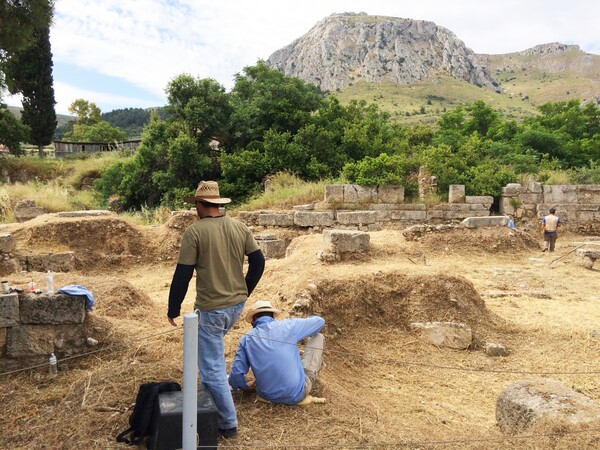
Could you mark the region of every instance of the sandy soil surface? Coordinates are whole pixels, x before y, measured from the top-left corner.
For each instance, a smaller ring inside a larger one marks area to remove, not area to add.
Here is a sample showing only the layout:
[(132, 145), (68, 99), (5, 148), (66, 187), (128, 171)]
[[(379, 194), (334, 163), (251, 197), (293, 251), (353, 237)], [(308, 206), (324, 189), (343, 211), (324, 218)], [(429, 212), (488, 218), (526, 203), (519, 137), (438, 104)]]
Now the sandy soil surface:
[[(322, 263), (315, 255), (324, 246), (321, 234), (298, 235), (284, 230), (259, 230), (291, 239), (286, 258), (268, 260), (265, 273), (250, 301), (269, 299), (284, 311), (283, 316), (317, 313), (326, 318), (326, 361), (313, 395), (326, 398), (326, 403), (292, 407), (260, 403), (252, 393), (237, 397), (240, 436), (234, 441), (219, 441), (220, 448), (355, 448), (591, 449), (600, 447), (600, 430), (542, 430), (515, 437), (504, 436), (496, 425), (495, 403), (499, 393), (512, 382), (535, 377), (552, 377), (600, 402), (600, 312), (599, 267), (588, 270), (580, 266), (574, 251), (577, 247), (600, 248), (598, 237), (561, 234), (554, 254), (542, 253), (540, 236), (497, 227), (477, 230), (461, 229), (428, 233), (418, 241), (406, 241), (401, 231), (372, 232), (370, 254), (332, 263)], [(60, 218), (46, 215), (24, 224), (4, 225), (0, 230), (14, 233), (21, 254), (75, 251), (76, 267), (72, 272), (55, 274), (55, 285), (82, 284), (94, 293), (98, 306), (89, 319), (100, 345), (88, 356), (61, 360), (59, 377), (49, 381), (45, 367), (0, 376), (0, 448), (119, 448), (114, 436), (126, 428), (132, 402), (141, 382), (182, 379), (182, 329), (169, 326), (166, 316), (168, 291), (175, 264), (179, 239), (190, 217), (175, 218), (165, 226), (138, 227), (114, 217)], [(477, 336), (472, 349), (459, 351), (428, 345), (410, 330), (411, 321), (450, 321), (466, 323)], [(241, 320), (227, 337), (226, 356), (231, 363), (238, 339), (250, 326)], [(505, 345), (508, 357), (489, 358), (482, 349), (487, 341)], [(43, 285), (44, 273), (9, 275), (10, 284), (25, 286), (32, 276)], [(299, 308), (295, 301), (305, 292), (313, 298), (309, 308)], [(194, 292), (189, 289), (182, 311), (191, 312)]]

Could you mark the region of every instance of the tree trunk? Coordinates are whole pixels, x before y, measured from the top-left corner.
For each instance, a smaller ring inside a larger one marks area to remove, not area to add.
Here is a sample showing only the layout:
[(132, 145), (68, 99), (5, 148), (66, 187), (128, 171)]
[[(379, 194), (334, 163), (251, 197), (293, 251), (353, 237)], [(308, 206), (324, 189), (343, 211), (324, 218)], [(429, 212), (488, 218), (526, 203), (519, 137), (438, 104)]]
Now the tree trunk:
[(44, 146), (42, 144), (38, 144), (38, 156), (42, 158), (43, 157), (45, 156), (44, 150)]

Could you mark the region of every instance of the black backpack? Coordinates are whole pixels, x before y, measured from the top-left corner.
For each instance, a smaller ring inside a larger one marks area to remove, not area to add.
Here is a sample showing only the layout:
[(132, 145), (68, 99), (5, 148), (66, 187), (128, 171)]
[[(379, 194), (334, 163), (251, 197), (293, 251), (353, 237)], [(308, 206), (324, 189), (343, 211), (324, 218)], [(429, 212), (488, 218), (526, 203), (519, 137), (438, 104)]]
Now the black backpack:
[(139, 389), (136, 399), (133, 411), (129, 418), (129, 428), (118, 435), (115, 439), (119, 442), (131, 445), (138, 445), (147, 437), (153, 433), (156, 426), (155, 421), (155, 408), (158, 402), (158, 394), (162, 392), (181, 391), (181, 387), (178, 383), (169, 381), (165, 382), (151, 382), (142, 384)]

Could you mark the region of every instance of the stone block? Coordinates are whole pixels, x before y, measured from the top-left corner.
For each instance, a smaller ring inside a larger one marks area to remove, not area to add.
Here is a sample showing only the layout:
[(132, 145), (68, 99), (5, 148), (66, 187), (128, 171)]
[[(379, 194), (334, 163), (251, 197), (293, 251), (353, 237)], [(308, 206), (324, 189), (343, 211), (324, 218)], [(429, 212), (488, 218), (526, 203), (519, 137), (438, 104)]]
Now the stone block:
[(493, 203), (494, 199), (492, 196), (466, 196), (465, 199), (465, 203), (470, 204), (480, 204), (484, 205), (489, 209)]
[(430, 208), (430, 211), (470, 211), (471, 209), (471, 205), (464, 203), (456, 203), (452, 204), (448, 203), (449, 204), (439, 204), (435, 205)]
[(354, 204), (359, 203), (363, 204), (370, 203), (375, 203), (377, 200), (377, 186), (365, 186), (350, 184), (344, 185), (344, 203), (350, 203)]
[(427, 220), (433, 219), (450, 220), (461, 220), (467, 217), (478, 216), (478, 215), (485, 216), (489, 214), (487, 210), (479, 212), (477, 211), (459, 211), (437, 210), (428, 210), (427, 213)]
[(494, 343), (486, 343), (485, 346), (485, 354), (492, 357), (504, 357), (508, 355), (508, 354), (504, 346)]
[(390, 212), (390, 219), (393, 220), (420, 221), (423, 221), (427, 219), (427, 212), (424, 210), (401, 210), (397, 211)]
[(539, 423), (546, 429), (556, 426), (562, 431), (567, 431), (570, 426), (575, 427), (597, 428), (600, 424), (600, 405), (588, 397), (576, 391), (555, 379), (549, 378), (535, 378), (516, 382), (510, 385), (499, 394), (496, 403), (496, 420), (502, 432), (508, 435), (514, 435), (527, 430)]
[(19, 298), (17, 293), (13, 293), (11, 294), (0, 294), (0, 328), (13, 326), (19, 323)]
[(4, 233), (0, 233), (0, 253), (12, 253), (16, 248), (16, 242), (12, 234), (2, 232)]
[(548, 204), (560, 204), (577, 203), (578, 191), (578, 187), (574, 185), (543, 185), (543, 203)]
[(411, 323), (411, 329), (419, 333), (421, 337), (433, 344), (438, 346), (456, 349), (467, 349), (472, 343), (473, 337), (471, 329), (464, 324), (451, 322), (429, 322), (425, 323)]
[(358, 225), (363, 224), (368, 225), (376, 222), (378, 218), (378, 213), (374, 211), (355, 211), (351, 212), (338, 212), (336, 218), (338, 223), (344, 225)]
[(469, 210), (472, 211), (486, 211), (489, 215), (489, 207), (483, 204), (475, 203), (469, 205)]
[(484, 217), (469, 217), (464, 219), (461, 223), (464, 227), (469, 228), (477, 228), (497, 226), (507, 226), (508, 222), (508, 217), (504, 216), (488, 216)]
[(108, 216), (115, 215), (115, 213), (111, 211), (107, 210), (80, 210), (76, 211), (66, 211), (55, 213), (59, 217), (83, 217)]
[(49, 270), (55, 272), (68, 272), (74, 267), (75, 261), (75, 257), (74, 252), (59, 252), (61, 253), (45, 254), (25, 255), (19, 256), (19, 260), (22, 267), (27, 271), (34, 271), (45, 272)]
[(578, 202), (584, 204), (600, 204), (600, 186), (596, 185), (577, 185), (577, 194)]
[(377, 192), (377, 201), (380, 203), (400, 203), (404, 202), (405, 191), (404, 186), (394, 185), (388, 185), (384, 186), (380, 186)]
[(517, 196), (522, 192), (522, 188), (521, 184), (517, 183), (510, 183), (501, 189), (501, 195), (504, 196)]
[(536, 204), (543, 203), (544, 198), (543, 194), (539, 193), (525, 193), (527, 194), (522, 194), (519, 196), (519, 200), (520, 200), (522, 204)]
[(450, 185), (449, 188), (449, 203), (464, 203), (465, 201), (465, 185)]
[(39, 216), (47, 213), (47, 209), (43, 207), (16, 207), (14, 211), (16, 221), (20, 223), (33, 219)]
[(334, 216), (333, 212), (329, 211), (320, 212), (306, 211), (296, 211), (294, 214), (294, 225), (302, 227), (308, 227), (323, 226), (328, 227), (333, 225), (334, 220)]
[(20, 304), (20, 313), (21, 323), (26, 324), (54, 324), (77, 323), (84, 323), (86, 311), (85, 306), (85, 296), (75, 296), (63, 294), (26, 294), (21, 297)]
[(577, 221), (582, 222), (595, 222), (600, 221), (600, 212), (598, 211), (588, 211), (582, 210), (584, 211), (578, 211), (576, 215), (577, 217), (576, 216)]
[(258, 224), (262, 226), (269, 226), (290, 227), (294, 225), (294, 215), (291, 213), (271, 213), (267, 214), (259, 214), (258, 219)]
[(328, 203), (334, 203), (338, 204), (344, 202), (344, 185), (325, 185), (324, 201)]
[(7, 338), (7, 328), (0, 328), (0, 358), (1, 358), (6, 354)]
[[(58, 348), (65, 353), (75, 353), (85, 349), (86, 341), (85, 329), (83, 324), (71, 324), (67, 325), (22, 325), (9, 328), (7, 332), (7, 340), (6, 353), (9, 358), (20, 358), (43, 355), (47, 356)], [(55, 344), (60, 343), (60, 348)]]
[(313, 203), (308, 203), (310, 204), (296, 205), (291, 208), (294, 210), (309, 211), (313, 211), (315, 208), (315, 204)]
[(286, 245), (284, 240), (278, 239), (271, 240), (256, 240), (266, 259), (267, 258), (284, 258), (286, 253)]
[[(11, 257), (3, 258), (0, 257), (0, 277), (2, 277), (15, 273), (19, 271), (21, 267), (20, 263), (19, 258), (9, 258)], [(8, 256), (8, 254), (4, 254), (3, 256)]]
[(528, 183), (527, 190), (528, 193), (539, 194), (541, 194), (543, 191), (541, 183), (533, 181), (529, 181)]
[(370, 236), (368, 233), (360, 231), (338, 230), (323, 230), (323, 240), (326, 250), (326, 251), (337, 254), (354, 253), (368, 253), (370, 246)]

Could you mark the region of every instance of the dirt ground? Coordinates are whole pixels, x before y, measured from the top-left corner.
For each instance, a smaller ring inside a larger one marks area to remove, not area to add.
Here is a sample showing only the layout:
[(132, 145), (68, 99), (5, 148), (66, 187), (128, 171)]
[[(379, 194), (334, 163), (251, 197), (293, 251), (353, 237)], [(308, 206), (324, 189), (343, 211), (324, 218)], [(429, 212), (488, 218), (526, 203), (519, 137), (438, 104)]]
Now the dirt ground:
[[(580, 266), (573, 250), (582, 245), (597, 249), (600, 238), (562, 233), (555, 254), (542, 253), (540, 236), (499, 228), (457, 229), (425, 234), (420, 241), (406, 241), (401, 231), (372, 232), (370, 254), (333, 263), (322, 263), (315, 255), (324, 247), (321, 234), (299, 235), (292, 239), (285, 259), (268, 259), (264, 276), (249, 301), (268, 298), (288, 316), (301, 292), (309, 292), (314, 300), (308, 311), (322, 315), (327, 322), (325, 364), (313, 395), (326, 398), (326, 403), (298, 407), (264, 404), (251, 394), (236, 397), (240, 435), (235, 441), (219, 441), (220, 448), (453, 449), (592, 449), (600, 447), (600, 429), (583, 430), (555, 429), (534, 430), (518, 436), (504, 436), (496, 425), (495, 404), (498, 394), (511, 383), (528, 378), (553, 377), (600, 403), (600, 314), (599, 267), (589, 270)], [(18, 243), (17, 251), (24, 254), (74, 250), (77, 268), (71, 272), (55, 274), (55, 285), (82, 284), (94, 293), (98, 307), (89, 317), (94, 336), (101, 344), (85, 357), (59, 359), (59, 377), (50, 381), (45, 367), (0, 375), (0, 448), (75, 449), (127, 448), (115, 442), (115, 436), (126, 428), (131, 406), (141, 382), (169, 380), (182, 381), (182, 327), (172, 328), (166, 318), (168, 292), (182, 232), (190, 218), (174, 218), (167, 226), (137, 227), (115, 217), (59, 218), (47, 215), (23, 224), (4, 225), (0, 231), (12, 232)], [(473, 348), (462, 351), (439, 348), (421, 341), (410, 329), (411, 321), (457, 321), (469, 325), (477, 336)], [(233, 360), (236, 344), (249, 325), (241, 320), (226, 338), (227, 363)], [(505, 345), (510, 355), (497, 358), (486, 356), (482, 348), (487, 341)], [(43, 286), (44, 273), (9, 275), (10, 285), (23, 286), (32, 278)], [(191, 283), (182, 311), (192, 311), (194, 289)], [(280, 236), (282, 229), (260, 230)]]

